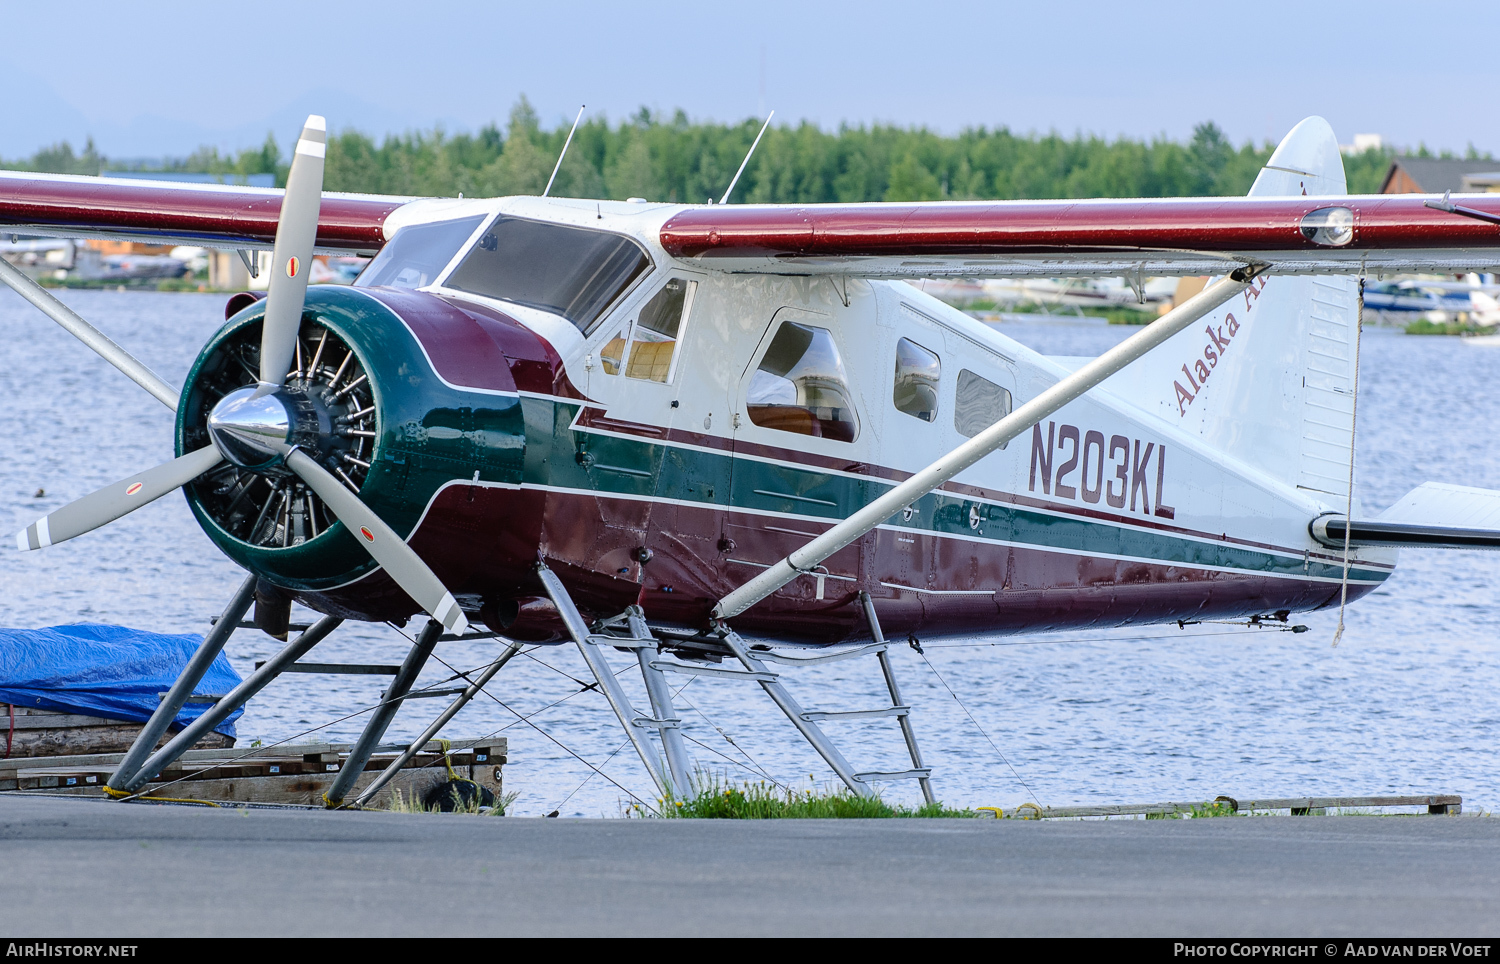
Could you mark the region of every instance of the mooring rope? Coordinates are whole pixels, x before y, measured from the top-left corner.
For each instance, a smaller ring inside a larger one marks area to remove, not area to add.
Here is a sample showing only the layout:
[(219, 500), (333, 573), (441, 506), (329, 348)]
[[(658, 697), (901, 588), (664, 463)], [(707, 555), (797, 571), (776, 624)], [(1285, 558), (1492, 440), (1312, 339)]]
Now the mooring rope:
[[(594, 771), (649, 810), (657, 811), (633, 792), (595, 766), (579, 754), (485, 689), (481, 687), (480, 692), (518, 718), (518, 721), (526, 723), (557, 746)], [(451, 670), (452, 666), (434, 653), (432, 657)]]
[(714, 753), (732, 764), (759, 776), (784, 790), (791, 790), (788, 786), (778, 781), (725, 730), (715, 722), (696, 704), (690, 700), (683, 700), (687, 705), (701, 716), (708, 725), (713, 729), (729, 744), (745, 757), (751, 763), (748, 767), (714, 748), (712, 748), (684, 733), (685, 737), (701, 747)]
[(1362, 267), (1358, 283), (1358, 299), (1353, 381), (1353, 399), (1351, 409), (1351, 423), (1348, 484), (1344, 525), (1344, 537), (1338, 625), (1331, 645), (1336, 648), (1345, 630), (1345, 615), (1350, 567), (1350, 554), (1352, 519), (1352, 500), (1355, 483), (1355, 450), (1362, 327), (1366, 277)]
[(1017, 781), (1034, 801), (1039, 799), (984, 728), (973, 715), (958, 695), (933, 665), (916, 642), (915, 637), (912, 637), (913, 648), (934, 675), (955, 700), (973, 725), (978, 729), (992, 748), (1004, 763)]

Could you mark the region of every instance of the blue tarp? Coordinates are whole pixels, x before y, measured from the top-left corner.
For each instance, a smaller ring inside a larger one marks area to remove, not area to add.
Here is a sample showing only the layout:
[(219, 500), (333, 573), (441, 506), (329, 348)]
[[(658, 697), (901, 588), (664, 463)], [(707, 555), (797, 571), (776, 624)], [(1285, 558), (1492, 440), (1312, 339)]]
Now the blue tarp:
[[(167, 692), (203, 639), (195, 634), (167, 635), (108, 625), (76, 624), (30, 630), (0, 628), (0, 703), (122, 720), (146, 721), (160, 704), (158, 694)], [(242, 681), (222, 651), (194, 690), (197, 695), (223, 695)], [(188, 704), (176, 716), (176, 727), (184, 726), (210, 708), (210, 704)], [(234, 738), (234, 722), (243, 712), (238, 709), (216, 731)]]

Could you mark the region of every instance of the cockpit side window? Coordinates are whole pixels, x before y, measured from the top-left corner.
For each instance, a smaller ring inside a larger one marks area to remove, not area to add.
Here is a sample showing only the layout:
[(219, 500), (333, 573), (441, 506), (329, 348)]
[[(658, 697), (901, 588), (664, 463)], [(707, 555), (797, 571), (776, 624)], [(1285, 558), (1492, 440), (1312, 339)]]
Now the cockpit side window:
[(616, 234), (501, 215), (484, 233), (445, 282), (448, 287), (561, 314), (586, 334), (626, 290), (652, 266), (646, 252), (633, 240)]
[(384, 286), (406, 288), (420, 288), (432, 283), (485, 219), (481, 216), (424, 224), (413, 224), (400, 228), (356, 280), (355, 286)]
[(627, 340), (632, 322), (626, 321), (600, 349), (600, 358), (604, 374), (615, 375), (622, 369), (627, 346)]
[(672, 373), (672, 364), (683, 321), (691, 309), (691, 302), (697, 283), (674, 277), (643, 306), (630, 337), (630, 355), (626, 370), (626, 376), (667, 383)]
[(901, 338), (897, 345), (893, 393), (893, 403), (899, 411), (928, 422), (935, 422), (938, 408), (938, 388), (941, 376), (941, 363), (938, 355), (905, 338)]
[(788, 321), (782, 323), (749, 383), (747, 399), (748, 415), (754, 424), (767, 428), (848, 442), (857, 438), (858, 424), (843, 363), (831, 333), (824, 329)]

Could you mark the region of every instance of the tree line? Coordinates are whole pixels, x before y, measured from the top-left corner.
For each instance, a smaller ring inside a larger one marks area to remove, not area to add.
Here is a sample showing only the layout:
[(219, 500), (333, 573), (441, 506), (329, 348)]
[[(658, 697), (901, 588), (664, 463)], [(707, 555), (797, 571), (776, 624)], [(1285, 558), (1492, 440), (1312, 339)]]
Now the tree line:
[[(1026, 134), (978, 126), (947, 137), (919, 127), (844, 125), (832, 132), (804, 122), (769, 129), (735, 190), (736, 202), (830, 202), (1040, 198), (1213, 196), (1244, 195), (1275, 145), (1232, 144), (1212, 121), (1198, 125), (1189, 141)], [(511, 110), (506, 128), (491, 123), (475, 133), (413, 132), (376, 139), (352, 128), (329, 137), (325, 190), (399, 195), (476, 197), (542, 193), (567, 134), (568, 124), (545, 130), (524, 95)], [(581, 123), (552, 189), (556, 196), (698, 202), (721, 197), (760, 127), (753, 119), (734, 124), (691, 122), (681, 110), (667, 118), (644, 109), (612, 126), (602, 115)], [(213, 146), (153, 165), (153, 169), (229, 176), (271, 173), (284, 185), (289, 162), (272, 135), (259, 147), (223, 155)], [(87, 174), (127, 169), (99, 153), (91, 138), (80, 153), (64, 141), (23, 160), (0, 161), (8, 169)], [(1386, 148), (1345, 156), (1350, 193), (1375, 193), (1393, 156)]]

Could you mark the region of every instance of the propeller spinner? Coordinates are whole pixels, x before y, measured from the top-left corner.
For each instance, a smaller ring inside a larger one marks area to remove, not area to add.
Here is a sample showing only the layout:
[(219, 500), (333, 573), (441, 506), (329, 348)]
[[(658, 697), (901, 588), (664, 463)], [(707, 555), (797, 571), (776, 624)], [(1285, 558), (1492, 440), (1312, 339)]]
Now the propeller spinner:
[(317, 234), (326, 146), (325, 118), (309, 116), (294, 153), (275, 240), (272, 271), (261, 334), (257, 382), (230, 390), (213, 406), (206, 419), (210, 444), (72, 502), (20, 531), (16, 543), (22, 551), (43, 548), (89, 532), (217, 469), (226, 461), (233, 467), (240, 496), (260, 480), (271, 492), (248, 534), (253, 543), (274, 501), (308, 520), (310, 534), (315, 536), (317, 510), (301, 488), (315, 492), (330, 520), (344, 523), (359, 543), (407, 594), (452, 633), (464, 633), (468, 624), (458, 604), (429, 567), (358, 495), (359, 486), (339, 465), (368, 466), (349, 447), (375, 435), (361, 420), (374, 411), (356, 391), (364, 379), (349, 368), (357, 362), (351, 349), (337, 367), (320, 365), (329, 338), (326, 329), (307, 365), (303, 366), (301, 333), (309, 267)]

